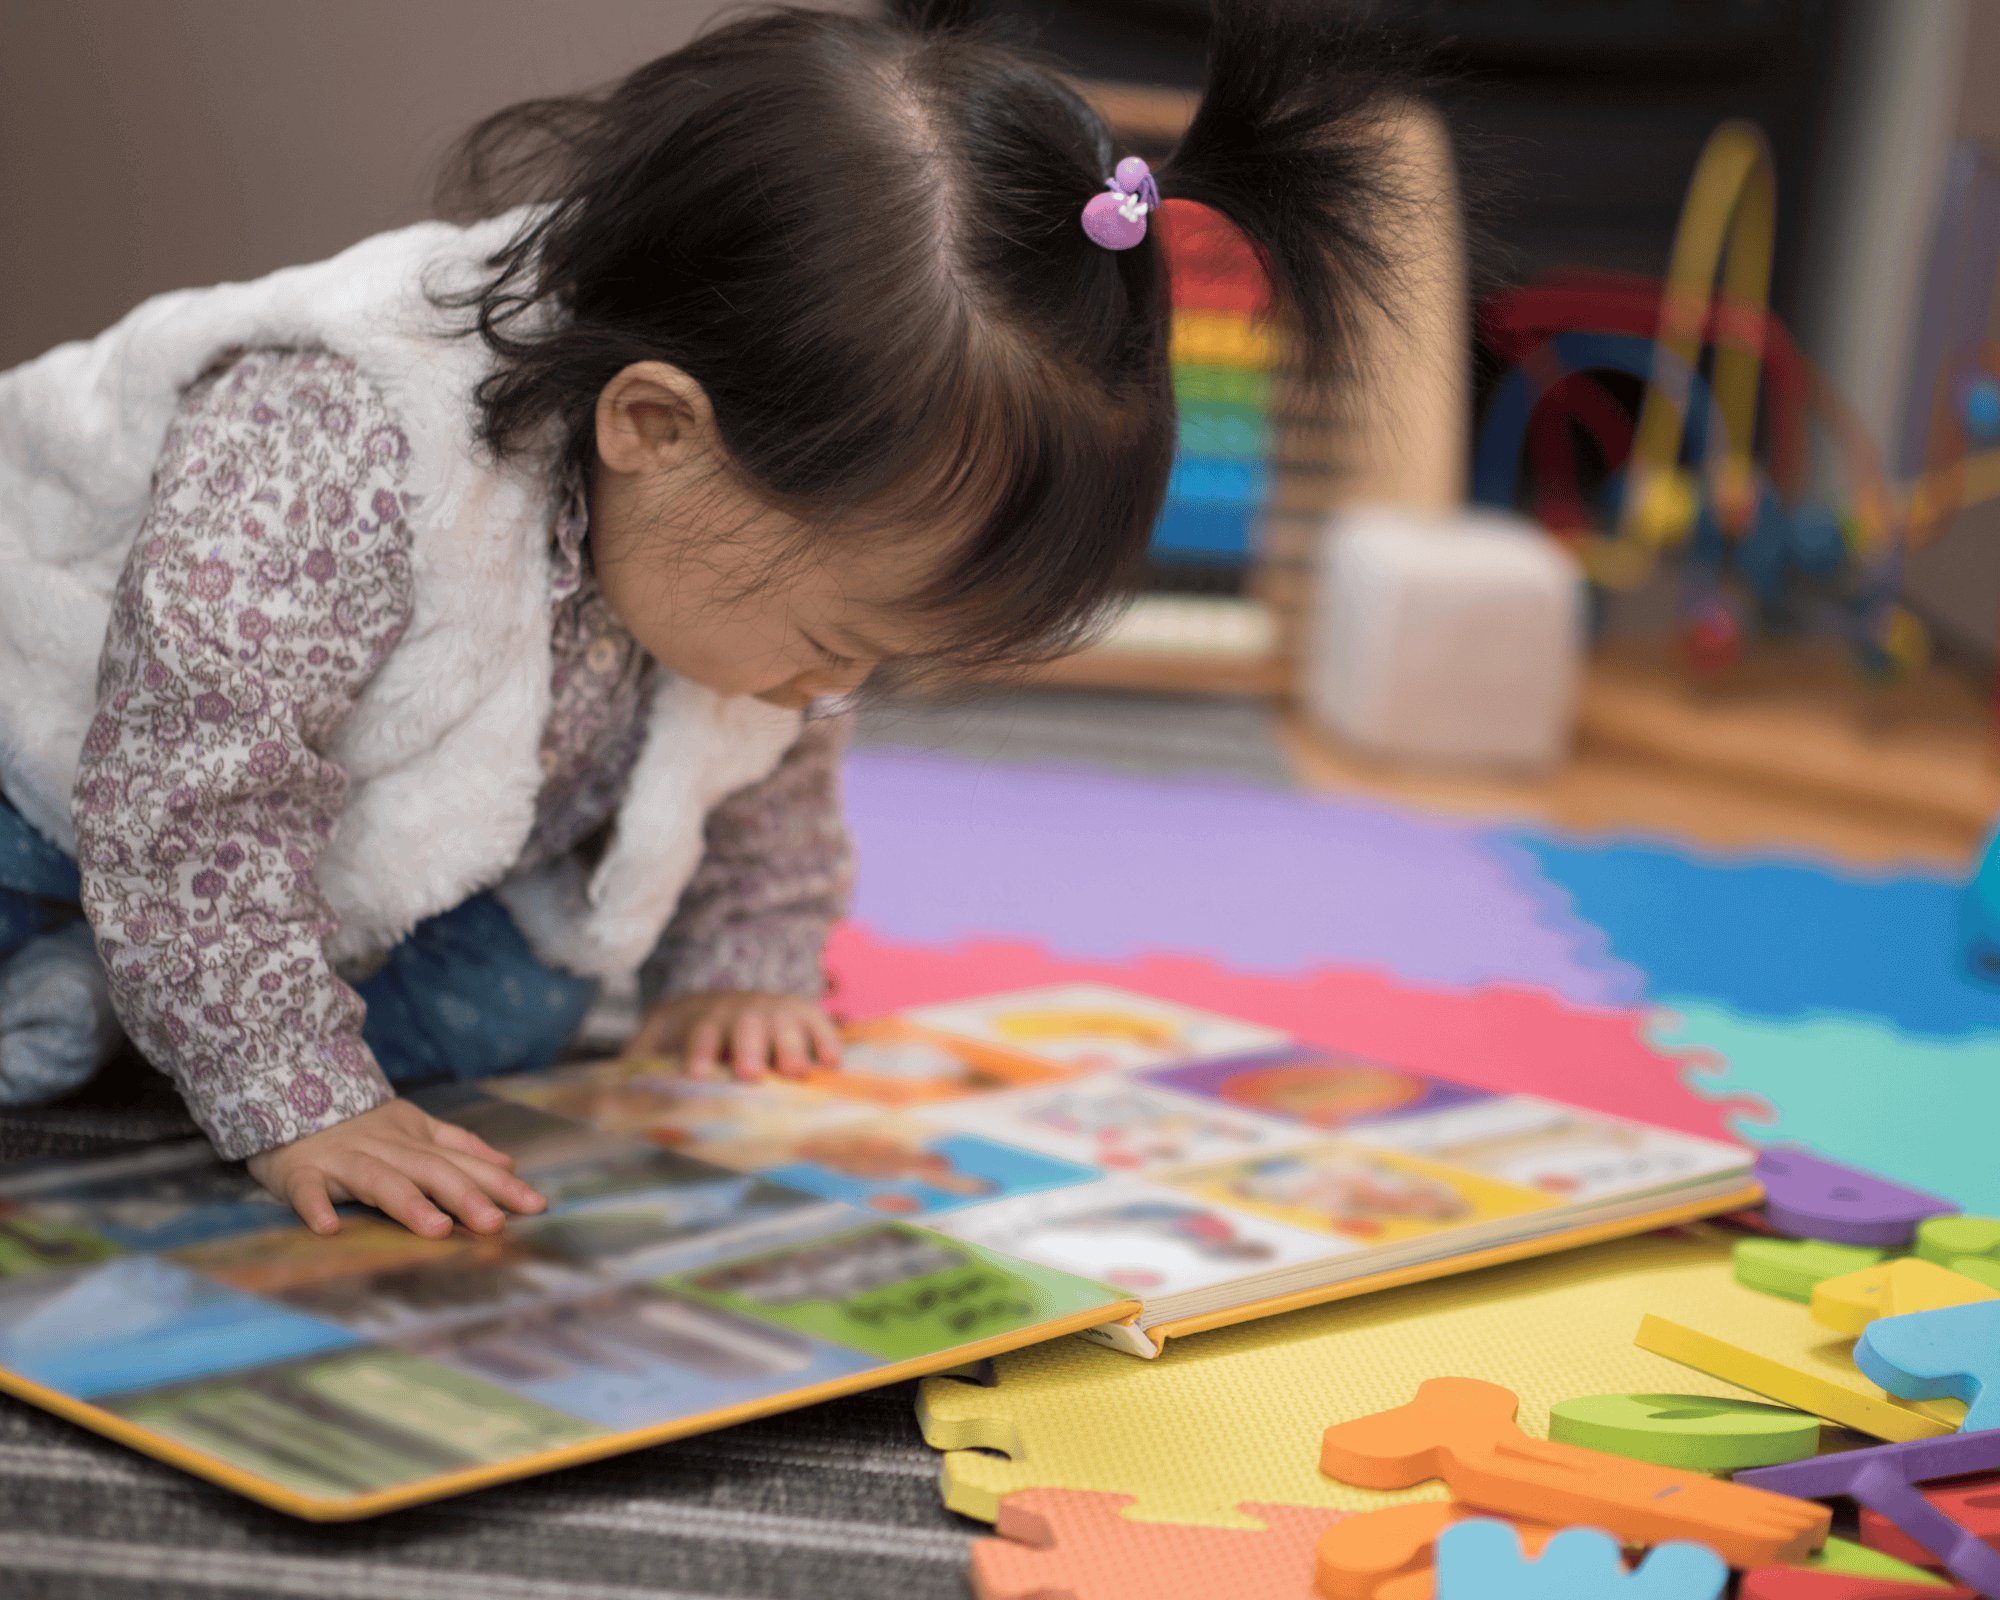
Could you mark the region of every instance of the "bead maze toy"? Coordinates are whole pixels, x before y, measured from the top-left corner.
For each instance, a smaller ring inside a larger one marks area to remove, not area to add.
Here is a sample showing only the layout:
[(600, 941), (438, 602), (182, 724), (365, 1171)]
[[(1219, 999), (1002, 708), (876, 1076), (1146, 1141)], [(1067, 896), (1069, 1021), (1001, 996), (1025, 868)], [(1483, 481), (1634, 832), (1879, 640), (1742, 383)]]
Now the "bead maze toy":
[[(1524, 462), (1533, 468), (1535, 509), (1547, 527), (1576, 545), (1594, 582), (1607, 592), (1640, 587), (1668, 554), (1678, 557), (1683, 654), (1695, 669), (1715, 673), (1734, 666), (1753, 622), (1787, 630), (1823, 618), (1847, 636), (1867, 673), (1890, 677), (1921, 665), (1929, 650), (1922, 624), (1897, 600), (1906, 554), (1943, 535), (1957, 509), (2000, 492), (2000, 347), (1989, 338), (1944, 363), (1925, 464), (1893, 482), (1860, 419), (1798, 349), (1768, 307), (1776, 183), (1768, 149), (1754, 126), (1733, 121), (1718, 127), (1694, 170), (1664, 281), (1570, 272), (1496, 297), (1481, 312), (1485, 339), (1511, 367), (1496, 387), (1475, 446), (1475, 497), (1512, 506)], [(1607, 528), (1579, 490), (1573, 429), (1581, 427), (1612, 486)], [(1832, 442), (1843, 480), (1844, 503), (1819, 501), (1808, 482), (1813, 424)], [(1636, 421), (1595, 376), (1607, 372), (1643, 380)]]

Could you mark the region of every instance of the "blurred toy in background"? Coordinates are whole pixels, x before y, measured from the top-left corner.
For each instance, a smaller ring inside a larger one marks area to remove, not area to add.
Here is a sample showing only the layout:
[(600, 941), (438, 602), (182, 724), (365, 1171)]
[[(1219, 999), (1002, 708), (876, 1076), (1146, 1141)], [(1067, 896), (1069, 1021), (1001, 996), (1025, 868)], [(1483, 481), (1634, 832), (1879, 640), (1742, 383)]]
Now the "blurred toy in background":
[(1315, 720), (1357, 750), (1385, 759), (1520, 769), (1552, 768), (1569, 752), (1586, 629), (1581, 585), (1575, 557), (1516, 514), (1480, 506), (1444, 512), (1380, 505), (1353, 507), (1328, 522), (1315, 571), (1300, 682), (1301, 696)]
[[(2000, 495), (2000, 345), (1986, 336), (1986, 313), (2000, 275), (2000, 179), (1979, 191), (1985, 228), (1969, 243), (1962, 211), (1948, 203), (1933, 253), (1933, 277), (1985, 272), (1976, 338), (1958, 323), (1931, 338), (1924, 427), (1913, 450), (1922, 467), (1893, 483), (1866, 428), (1829, 381), (1805, 358), (1768, 306), (1775, 214), (1775, 181), (1767, 145), (1754, 126), (1734, 121), (1718, 127), (1695, 168), (1665, 280), (1571, 272), (1498, 295), (1482, 310), (1482, 335), (1509, 367), (1495, 388), (1475, 445), (1474, 498), (1490, 505), (1523, 506), (1578, 555), (1598, 596), (1641, 588), (1670, 560), (1677, 585), (1682, 659), (1701, 676), (1726, 674), (1758, 633), (1832, 631), (1847, 640), (1863, 672), (1884, 681), (1921, 669), (1930, 654), (1927, 631), (1899, 599), (1906, 553), (1941, 535), (1961, 506)], [(1815, 431), (1830, 444), (1841, 498), (1828, 504), (1809, 483)], [(1616, 385), (1640, 385), (1636, 417)], [(1582, 488), (1587, 473), (1600, 484), (1595, 497)]]
[(1169, 200), (1162, 218), (1174, 308), (1170, 354), (1179, 419), (1178, 449), (1165, 503), (1152, 540), (1153, 561), (1174, 568), (1239, 569), (1251, 559), (1254, 528), (1271, 495), (1272, 405), (1278, 343), (1266, 320), (1270, 289), (1253, 250), (1239, 232), (1209, 207)]

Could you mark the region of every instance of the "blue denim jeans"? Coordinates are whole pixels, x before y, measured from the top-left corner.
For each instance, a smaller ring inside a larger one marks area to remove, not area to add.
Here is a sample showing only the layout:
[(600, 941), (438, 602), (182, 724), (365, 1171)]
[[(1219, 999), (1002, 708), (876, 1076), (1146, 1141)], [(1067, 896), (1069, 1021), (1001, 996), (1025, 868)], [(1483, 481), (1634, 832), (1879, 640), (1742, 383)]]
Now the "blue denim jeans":
[[(356, 990), (368, 1007), (362, 1035), (391, 1081), (404, 1087), (544, 1068), (553, 1062), (573, 1038), (596, 993), (596, 983), (540, 963), (506, 910), (488, 893), (421, 923)], [(0, 972), (29, 946), (52, 937), (78, 943), (83, 919), (78, 869), (0, 797)], [(0, 1034), (11, 1026), (0, 985)]]

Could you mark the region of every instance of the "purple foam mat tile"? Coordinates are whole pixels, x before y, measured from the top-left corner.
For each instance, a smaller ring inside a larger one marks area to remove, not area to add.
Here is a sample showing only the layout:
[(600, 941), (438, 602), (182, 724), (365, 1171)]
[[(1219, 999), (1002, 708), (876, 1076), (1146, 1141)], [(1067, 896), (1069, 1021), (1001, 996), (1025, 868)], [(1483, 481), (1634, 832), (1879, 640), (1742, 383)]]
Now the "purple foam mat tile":
[(1117, 959), (1144, 952), (1200, 952), (1242, 970), (1286, 972), (1327, 965), (1379, 969), (1406, 983), (1456, 989), (1502, 984), (1540, 989), (1587, 1008), (1623, 1006), (1633, 993), (1630, 975), (1603, 960), (1590, 927), (1556, 914), (1494, 841), (1497, 830), (1389, 806), (1213, 780), (1160, 781), (1090, 771), (989, 765), (880, 749), (855, 751), (846, 769), (849, 813), (862, 863), (854, 915), (889, 939), (935, 944), (976, 936), (1031, 938), (1066, 956)]
[(1609, 932), (1583, 915), (1572, 891), (1546, 876), (1536, 855), (1524, 845), (1516, 831), (1496, 829), (1481, 835), (1480, 846), (1509, 878), (1513, 887), (1532, 907), (1539, 923), (1565, 942), (1578, 969), (1596, 972), (1611, 1003), (1629, 1007), (1643, 1004), (1649, 994), (1647, 974), (1615, 953)]

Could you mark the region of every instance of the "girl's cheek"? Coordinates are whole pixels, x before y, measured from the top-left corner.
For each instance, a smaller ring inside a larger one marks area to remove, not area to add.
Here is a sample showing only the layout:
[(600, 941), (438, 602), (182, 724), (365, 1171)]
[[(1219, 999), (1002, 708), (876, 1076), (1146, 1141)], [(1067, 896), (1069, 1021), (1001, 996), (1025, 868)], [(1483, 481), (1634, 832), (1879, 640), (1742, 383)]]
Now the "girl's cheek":
[(839, 698), (856, 692), (865, 681), (867, 673), (849, 674), (811, 673), (794, 680), (795, 686), (806, 699)]

